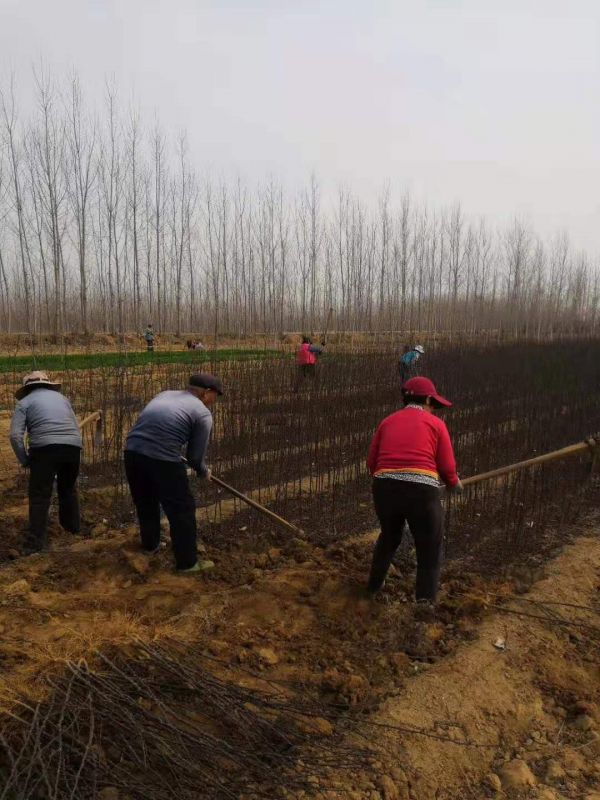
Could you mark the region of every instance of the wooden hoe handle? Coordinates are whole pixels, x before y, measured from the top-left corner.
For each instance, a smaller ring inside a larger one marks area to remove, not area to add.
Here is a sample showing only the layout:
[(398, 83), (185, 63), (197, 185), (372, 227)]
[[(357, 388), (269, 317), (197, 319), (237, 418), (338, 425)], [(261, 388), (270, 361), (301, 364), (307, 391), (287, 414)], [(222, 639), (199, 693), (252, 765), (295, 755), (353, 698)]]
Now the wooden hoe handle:
[(333, 312), (333, 308), (331, 307), (330, 306), (326, 320), (325, 325), (322, 336), (322, 342), (325, 343), (328, 332), (331, 319)]
[(88, 425), (94, 422), (100, 421), (102, 417), (102, 413), (100, 410), (93, 412), (87, 416), (81, 421), (78, 424), (79, 429), (81, 430)]
[(581, 454), (586, 451), (595, 452), (596, 448), (600, 446), (600, 437), (591, 437), (584, 441), (532, 458), (483, 473), (467, 478), (461, 481), (464, 487), (476, 484), (486, 480), (498, 477), (533, 466)]
[(214, 475), (211, 474), (210, 481), (221, 487), (237, 498), (266, 516), (277, 522), (277, 523), (299, 535), (303, 535), (303, 531), (296, 526), (286, 520), (252, 499), (237, 490)]

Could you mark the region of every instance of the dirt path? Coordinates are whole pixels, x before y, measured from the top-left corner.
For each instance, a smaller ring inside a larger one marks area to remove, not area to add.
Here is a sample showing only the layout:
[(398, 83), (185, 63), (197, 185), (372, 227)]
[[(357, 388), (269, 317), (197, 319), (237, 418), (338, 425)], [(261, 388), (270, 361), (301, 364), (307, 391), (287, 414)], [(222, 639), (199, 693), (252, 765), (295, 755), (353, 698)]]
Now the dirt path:
[[(575, 621), (581, 626), (561, 626), (555, 622), (514, 614), (493, 614), (481, 624), (476, 642), (458, 650), (455, 655), (407, 683), (401, 697), (388, 699), (374, 719), (384, 725), (424, 727), (443, 737), (493, 746), (489, 747), (467, 747), (416, 735), (398, 745), (398, 734), (382, 729), (379, 734), (384, 747), (404, 762), (404, 777), (399, 774), (399, 797), (444, 800), (493, 796), (523, 796), (548, 800), (560, 798), (600, 800), (600, 648), (600, 537), (579, 539), (548, 567), (548, 576), (524, 597), (514, 596), (505, 607), (529, 614)], [(506, 641), (506, 651), (495, 649), (494, 643), (499, 637)], [(584, 609), (558, 604), (570, 604), (589, 607)]]

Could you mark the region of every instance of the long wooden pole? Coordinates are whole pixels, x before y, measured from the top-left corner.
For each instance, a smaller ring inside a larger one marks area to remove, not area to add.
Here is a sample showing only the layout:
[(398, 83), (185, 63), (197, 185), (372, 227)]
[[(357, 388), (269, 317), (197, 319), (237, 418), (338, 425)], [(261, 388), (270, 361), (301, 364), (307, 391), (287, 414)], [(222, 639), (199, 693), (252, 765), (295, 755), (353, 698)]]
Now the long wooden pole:
[(331, 307), (330, 306), (326, 320), (325, 327), (322, 336), (322, 340), (323, 344), (326, 340), (326, 337), (328, 332), (329, 326), (333, 312), (333, 308)]
[(532, 458), (473, 476), (465, 479), (461, 481), (464, 487), (476, 484), (486, 480), (495, 478), (533, 466), (580, 454), (586, 451), (593, 451), (599, 444), (597, 439), (592, 438), (587, 440)]
[(210, 481), (221, 487), (231, 494), (256, 510), (272, 519), (282, 526), (292, 531), (297, 534), (303, 535), (302, 530), (286, 520), (252, 499), (240, 492), (230, 485), (211, 474)]

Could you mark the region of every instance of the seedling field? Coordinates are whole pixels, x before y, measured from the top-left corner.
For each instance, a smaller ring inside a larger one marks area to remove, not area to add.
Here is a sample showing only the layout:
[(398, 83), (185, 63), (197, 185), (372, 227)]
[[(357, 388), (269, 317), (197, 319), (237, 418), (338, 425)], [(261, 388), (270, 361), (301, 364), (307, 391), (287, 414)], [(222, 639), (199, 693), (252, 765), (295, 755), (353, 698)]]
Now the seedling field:
[[(294, 361), (288, 353), (218, 359), (203, 353), (202, 367), (222, 377), (226, 392), (217, 405), (209, 461), (216, 474), (297, 525), (304, 533), (296, 537), (205, 482), (194, 482), (201, 539), (217, 569), (193, 582), (173, 573), (169, 543), (150, 561), (138, 552), (135, 521), (123, 475), (122, 452), (126, 433), (144, 404), (161, 389), (184, 387), (193, 362), (96, 363), (89, 369), (69, 360), (56, 371), (79, 416), (102, 411), (102, 440), (86, 432), (81, 486), (83, 515), (92, 538), (74, 541), (52, 524), (50, 555), (19, 558), (18, 544), (26, 523), (26, 477), (13, 463), (5, 438), (19, 375), (13, 368), (0, 378), (2, 480), (0, 561), (3, 737), (0, 758), (6, 797), (97, 797), (103, 800), (155, 798), (368, 798), (413, 800), (493, 797), (491, 774), (499, 775), (507, 797), (525, 797), (503, 772), (514, 759), (523, 761), (537, 782), (583, 798), (600, 787), (600, 776), (587, 766), (566, 774), (562, 785), (547, 779), (550, 761), (567, 762), (579, 751), (593, 764), (595, 721), (600, 713), (597, 664), (600, 630), (596, 591), (600, 574), (597, 522), (600, 481), (590, 454), (510, 475), (472, 488), (446, 503), (446, 562), (436, 619), (421, 620), (411, 601), (414, 557), (409, 539), (403, 544), (382, 595), (374, 604), (361, 597), (376, 529), (364, 459), (377, 422), (401, 405), (395, 351), (335, 352), (334, 347), (319, 362), (316, 378), (298, 385)], [(600, 343), (584, 340), (544, 344), (441, 347), (425, 354), (421, 368), (456, 405), (443, 414), (453, 438), (461, 477), (465, 477), (580, 441), (600, 430)], [(493, 648), (496, 639), (505, 642), (506, 653)]]

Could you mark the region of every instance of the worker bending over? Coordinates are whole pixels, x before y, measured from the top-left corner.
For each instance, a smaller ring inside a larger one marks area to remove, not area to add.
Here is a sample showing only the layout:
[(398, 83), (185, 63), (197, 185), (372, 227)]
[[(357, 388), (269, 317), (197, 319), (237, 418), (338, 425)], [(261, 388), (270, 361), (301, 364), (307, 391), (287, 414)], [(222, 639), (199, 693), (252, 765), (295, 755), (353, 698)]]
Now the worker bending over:
[(425, 352), (425, 351), (422, 345), (417, 345), (412, 348), (406, 348), (399, 360), (399, 368), (401, 380), (401, 384), (404, 384), (410, 378), (415, 376), (418, 362), (420, 358)]
[[(172, 545), (177, 570), (184, 573), (193, 573), (213, 568), (213, 561), (198, 561), (197, 548), (197, 530), (194, 499), (190, 489), (187, 471), (187, 464), (202, 478), (210, 478), (210, 471), (206, 465), (205, 458), (212, 425), (210, 408), (222, 393), (222, 382), (214, 376), (204, 373), (191, 375), (187, 389), (179, 391), (163, 391), (146, 405), (127, 437), (124, 456), (126, 474), (139, 522), (142, 549), (149, 554), (157, 552), (160, 546), (160, 506), (164, 510), (169, 522)], [(187, 462), (182, 455), (185, 447)]]
[[(11, 422), (10, 443), (21, 465), (30, 469), (28, 494), (29, 498), (29, 529), (24, 543), (23, 552), (28, 555), (48, 549), (48, 515), (53, 486), (56, 478), (58, 498), (60, 525), (69, 532), (77, 535), (80, 531), (80, 513), (76, 484), (79, 471), (82, 439), (75, 415), (68, 399), (60, 393), (60, 383), (51, 381), (45, 372), (35, 371), (25, 376), (22, 385), (15, 394), (17, 402)], [(26, 432), (28, 436), (28, 450), (23, 440)]]
[(368, 457), (368, 469), (373, 478), (373, 493), (375, 509), (381, 525), (381, 532), (375, 546), (368, 586), (369, 592), (375, 593), (382, 587), (393, 557), (401, 541), (404, 526), (407, 521), (414, 539), (417, 559), (416, 601), (434, 601), (437, 593), (440, 569), (443, 534), (443, 512), (439, 494), (440, 480), (452, 491), (463, 491), (457, 474), (454, 454), (446, 424), (434, 415), (435, 409), (452, 406), (450, 402), (438, 394), (432, 381), (424, 377), (415, 377), (406, 382), (402, 388), (404, 408), (385, 418), (379, 426), (372, 440)]

